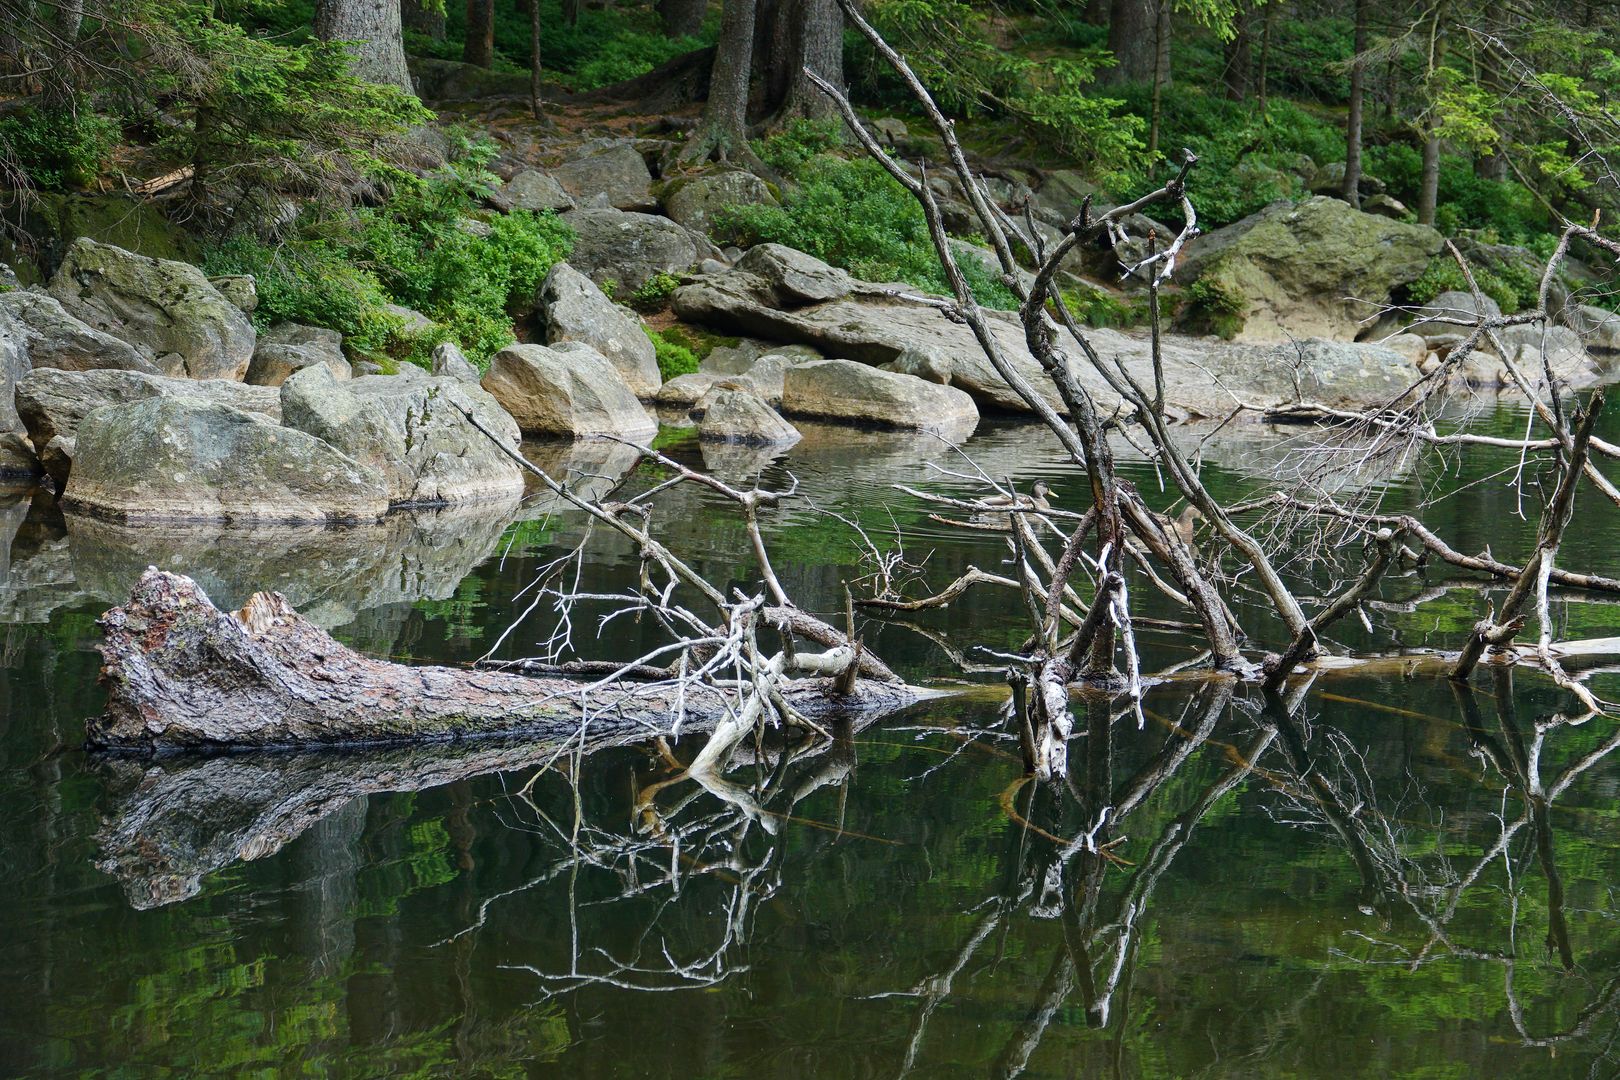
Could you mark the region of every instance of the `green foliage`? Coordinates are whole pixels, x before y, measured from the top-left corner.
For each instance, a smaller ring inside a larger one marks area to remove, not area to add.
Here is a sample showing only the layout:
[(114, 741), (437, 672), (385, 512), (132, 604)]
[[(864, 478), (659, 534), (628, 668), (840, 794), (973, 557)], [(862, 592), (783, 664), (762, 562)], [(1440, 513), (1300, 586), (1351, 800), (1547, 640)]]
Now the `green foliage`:
[(645, 332), (654, 345), (657, 362), (662, 379), (666, 381), (680, 375), (689, 374), (699, 370), (699, 356), (673, 333), (663, 333), (644, 327)]
[[(1504, 242), (1522, 244), (1553, 227), (1545, 210), (1528, 188), (1516, 181), (1499, 181), (1477, 176), (1470, 160), (1459, 155), (1445, 154), (1441, 157), (1437, 189), (1436, 227), (1450, 235), (1465, 229), (1492, 229)], [(1419, 198), (1422, 164), (1420, 151), (1402, 142), (1369, 149), (1367, 156), (1367, 171), (1385, 182), (1393, 196), (1415, 207)]]
[(845, 142), (843, 121), (834, 119), (816, 120), (797, 118), (792, 120), (781, 129), (754, 146), (761, 159), (784, 176), (795, 177), (816, 157), (839, 149)]
[[(959, 115), (1000, 116), (1016, 122), (1060, 154), (1093, 162), (1096, 175), (1106, 182), (1144, 166), (1147, 124), (1143, 116), (1122, 112), (1122, 101), (1110, 93), (1099, 93), (1093, 82), (1094, 72), (1112, 63), (1109, 54), (1100, 48), (1071, 49), (1065, 55), (1033, 57), (1002, 47), (984, 10), (961, 0), (883, 0), (871, 13), (880, 30), (903, 53), (946, 110)], [(867, 74), (864, 92), (882, 103), (909, 102), (909, 94), (897, 78), (859, 42), (851, 52), (849, 69)], [(1199, 12), (1224, 6), (1212, 0), (1194, 0)]]
[[(1445, 254), (1434, 258), (1422, 274), (1407, 286), (1407, 298), (1414, 304), (1426, 304), (1444, 292), (1453, 291), (1468, 293), (1470, 289), (1467, 281), (1454, 259)], [(1495, 302), (1506, 315), (1516, 312), (1535, 299), (1538, 282), (1527, 282), (1508, 279), (1481, 266), (1470, 266), (1471, 271), (1482, 292)], [(1528, 283), (1529, 291), (1520, 291)]]
[[(1201, 160), (1190, 186), (1201, 224), (1208, 229), (1229, 224), (1279, 199), (1300, 197), (1306, 193), (1302, 178), (1319, 164), (1343, 158), (1343, 134), (1340, 127), (1289, 101), (1274, 101), (1263, 115), (1251, 103), (1230, 101), (1217, 90), (1177, 82), (1164, 93), (1162, 145), (1169, 152), (1191, 147)], [(1158, 186), (1165, 179), (1163, 166), (1135, 173), (1125, 190), (1132, 195)], [(1127, 87), (1119, 91), (1132, 110), (1146, 114), (1150, 109), (1150, 87)]]
[[(274, 245), (242, 233), (213, 246), (203, 260), (208, 273), (253, 273), (259, 281), (260, 305), (254, 316), (262, 323), (291, 320), (340, 330), (356, 353), (375, 353), (425, 363), (428, 352), (441, 340), (455, 340), (474, 362), (481, 362), (513, 340), (511, 313), (529, 304), (543, 276), (571, 249), (572, 233), (552, 215), (521, 211), (485, 219), (475, 216), (476, 200), (490, 178), (483, 171), (489, 148), (474, 146), (456, 166), (432, 178), (403, 182), (389, 202), (340, 219), (309, 219), (296, 236)], [(404, 332), (402, 321), (381, 309), (388, 302), (417, 309), (438, 324), (441, 332), (414, 335)]]
[[(922, 208), (877, 162), (864, 158), (851, 160), (824, 153), (805, 159), (798, 170), (799, 185), (784, 191), (780, 205), (731, 206), (715, 216), (717, 232), (746, 244), (773, 242), (788, 245), (872, 281), (903, 281), (937, 293), (948, 293), (948, 286), (931, 241)], [(961, 266), (978, 301), (989, 308), (1015, 309), (1016, 297), (975, 259), (964, 259)], [(761, 150), (779, 161), (803, 148), (798, 136), (789, 148), (767, 144)]]
[(701, 327), (682, 324), (669, 327), (661, 332), (661, 336), (667, 341), (691, 351), (701, 363), (717, 347), (736, 347), (740, 341), (738, 337), (716, 334)]
[[(1134, 298), (1121, 294), (1117, 295), (1095, 287), (1083, 289), (1067, 290), (1062, 293), (1065, 304), (1077, 320), (1097, 328), (1128, 328), (1149, 323), (1151, 312), (1150, 304), (1146, 297)], [(1169, 299), (1161, 295), (1161, 312), (1165, 311)]]
[(1185, 298), (1184, 318), (1191, 328), (1216, 334), (1228, 340), (1243, 329), (1248, 303), (1247, 298), (1240, 290), (1215, 275), (1205, 275), (1186, 289)]
[(87, 102), (81, 101), (70, 107), (29, 109), (0, 119), (0, 164), (17, 169), (29, 185), (39, 190), (64, 191), (85, 186), (92, 182), (106, 165), (119, 134), (118, 125), (111, 119), (92, 111)]
[(196, 170), (188, 192), (207, 211), (208, 223), (235, 224), (243, 210), (262, 209), (274, 193), (295, 193), (300, 201), (347, 205), (362, 181), (395, 175), (388, 162), (397, 149), (393, 140), (432, 116), (415, 97), (399, 89), (359, 79), (349, 71), (350, 55), (343, 45), (315, 40), (292, 41), (264, 39), (182, 0), (158, 0), (149, 12), (162, 29), (163, 39), (153, 54), (170, 62), (148, 73), (147, 93), (165, 100), (170, 122), (153, 131), (159, 148), (173, 162)]
[[(663, 34), (651, 5), (632, 5), (605, 7), (585, 6), (572, 26), (563, 16), (561, 0), (541, 0), (542, 37), (541, 64), (548, 78), (556, 78), (575, 90), (592, 89), (641, 75), (676, 57), (713, 42), (712, 27), (699, 37), (670, 39)], [(530, 38), (529, 12), (523, 5), (499, 4), (495, 13), (495, 68), (508, 70), (529, 68)], [(413, 52), (459, 61), (466, 30), (464, 4), (446, 4), (446, 36), (437, 42), (418, 35), (407, 35), (407, 45)]]
[(629, 299), (629, 305), (638, 311), (649, 312), (661, 310), (668, 306), (671, 297), (679, 284), (679, 279), (673, 275), (665, 272), (659, 272), (649, 277), (633, 291)]

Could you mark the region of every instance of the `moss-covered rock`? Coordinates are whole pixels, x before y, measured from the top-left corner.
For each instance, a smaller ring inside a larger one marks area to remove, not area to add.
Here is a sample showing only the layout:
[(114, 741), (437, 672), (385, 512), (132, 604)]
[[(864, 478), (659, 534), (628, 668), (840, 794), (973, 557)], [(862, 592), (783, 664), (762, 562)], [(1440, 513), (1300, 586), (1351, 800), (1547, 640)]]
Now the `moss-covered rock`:
[(22, 285), (41, 284), (50, 278), (75, 240), (84, 237), (149, 257), (187, 261), (197, 256), (195, 240), (181, 228), (170, 222), (156, 205), (121, 195), (40, 193), (26, 206), (6, 211), (9, 221), (26, 240), (22, 242), (0, 237), (0, 260), (13, 266)]
[(80, 238), (74, 242), (48, 287), (50, 292), (70, 314), (97, 329), (129, 343), (168, 373), (201, 379), (222, 378), (239, 381), (244, 377), (256, 345), (256, 333), (247, 315), (219, 292), (197, 268), (183, 262), (146, 257), (115, 246)]
[(1204, 291), (1241, 301), (1236, 337), (1258, 341), (1311, 337), (1353, 339), (1362, 321), (1391, 299), (1392, 293), (1421, 275), (1444, 243), (1436, 230), (1363, 213), (1337, 199), (1318, 196), (1297, 205), (1279, 203), (1192, 242), (1176, 278), (1184, 285), (1203, 285)]

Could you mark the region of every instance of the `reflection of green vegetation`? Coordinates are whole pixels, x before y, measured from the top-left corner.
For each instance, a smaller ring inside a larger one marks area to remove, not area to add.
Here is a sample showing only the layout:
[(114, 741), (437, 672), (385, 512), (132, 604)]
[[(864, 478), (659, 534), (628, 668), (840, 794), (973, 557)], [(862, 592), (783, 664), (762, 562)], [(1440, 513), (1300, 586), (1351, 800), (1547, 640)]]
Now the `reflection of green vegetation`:
[(484, 636), (487, 619), (485, 615), (487, 604), (483, 598), (485, 581), (477, 575), (469, 575), (461, 580), (452, 597), (445, 599), (423, 599), (416, 602), (413, 607), (428, 619), (446, 623), (445, 634), (453, 640), (464, 643), (481, 640)]

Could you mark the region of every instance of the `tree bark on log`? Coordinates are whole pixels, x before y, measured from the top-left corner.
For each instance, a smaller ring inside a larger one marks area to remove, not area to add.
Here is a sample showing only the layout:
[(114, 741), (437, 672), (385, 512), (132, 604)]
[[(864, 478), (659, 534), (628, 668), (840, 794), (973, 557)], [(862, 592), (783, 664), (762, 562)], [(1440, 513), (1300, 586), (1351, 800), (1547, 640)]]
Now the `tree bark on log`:
[[(89, 746), (147, 751), (192, 748), (392, 744), (506, 736), (668, 734), (679, 718), (685, 727), (709, 726), (736, 709), (746, 687), (730, 693), (725, 686), (536, 678), (493, 671), (399, 665), (360, 656), (302, 617), (278, 593), (256, 593), (238, 613), (221, 612), (192, 580), (148, 568), (125, 605), (103, 615), (102, 680), (110, 693), (107, 712), (87, 724)], [(784, 681), (783, 696), (795, 712), (811, 719), (841, 716), (868, 719), (903, 708), (928, 695), (903, 683), (861, 680), (847, 696), (836, 693), (830, 679)]]

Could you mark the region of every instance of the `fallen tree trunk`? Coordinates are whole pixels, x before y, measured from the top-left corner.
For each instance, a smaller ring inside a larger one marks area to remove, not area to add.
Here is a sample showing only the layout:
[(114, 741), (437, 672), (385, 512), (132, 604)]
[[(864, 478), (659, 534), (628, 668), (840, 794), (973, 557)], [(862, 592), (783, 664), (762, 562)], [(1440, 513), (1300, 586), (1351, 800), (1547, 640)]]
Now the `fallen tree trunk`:
[[(238, 613), (221, 612), (189, 578), (148, 568), (125, 605), (103, 615), (103, 682), (110, 692), (107, 712), (88, 723), (87, 742), (93, 748), (156, 749), (388, 744), (501, 736), (575, 736), (590, 739), (638, 734), (648, 737), (711, 725), (738, 709), (745, 687), (685, 682), (580, 681), (441, 667), (400, 665), (360, 656), (302, 617), (278, 593), (256, 593)], [(782, 683), (782, 696), (795, 713), (811, 720), (839, 716), (868, 720), (910, 705), (929, 693), (899, 683), (859, 680), (851, 693), (839, 694), (831, 679), (798, 679)]]

